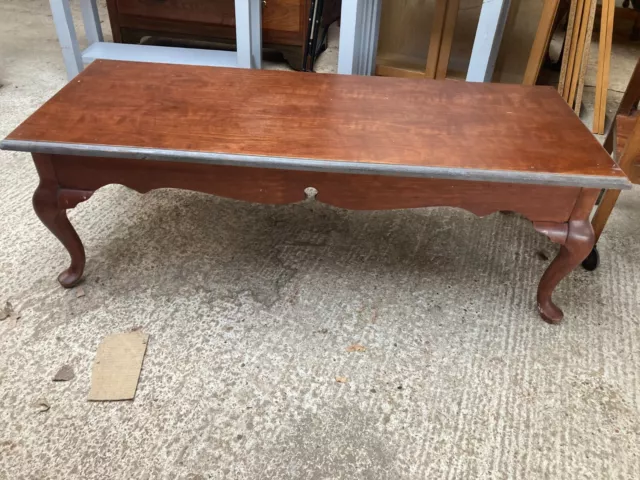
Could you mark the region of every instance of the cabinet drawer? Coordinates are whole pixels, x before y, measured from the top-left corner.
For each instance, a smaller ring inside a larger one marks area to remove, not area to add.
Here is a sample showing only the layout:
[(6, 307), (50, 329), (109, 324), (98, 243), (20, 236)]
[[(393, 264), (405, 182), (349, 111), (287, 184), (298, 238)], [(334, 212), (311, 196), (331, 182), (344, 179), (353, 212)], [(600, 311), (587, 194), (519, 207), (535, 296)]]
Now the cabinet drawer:
[[(117, 0), (118, 13), (122, 15), (133, 15), (142, 17), (176, 21), (204, 23), (221, 26), (235, 26), (235, 15), (234, 0)], [(277, 30), (291, 32), (296, 32), (300, 30), (301, 15), (303, 6), (307, 0), (266, 0), (266, 5), (263, 6), (263, 28), (269, 30)]]
[(263, 9), (263, 28), (270, 30), (280, 30), (290, 32), (299, 32), (303, 27), (301, 25), (301, 15), (306, 7), (306, 0), (266, 0)]

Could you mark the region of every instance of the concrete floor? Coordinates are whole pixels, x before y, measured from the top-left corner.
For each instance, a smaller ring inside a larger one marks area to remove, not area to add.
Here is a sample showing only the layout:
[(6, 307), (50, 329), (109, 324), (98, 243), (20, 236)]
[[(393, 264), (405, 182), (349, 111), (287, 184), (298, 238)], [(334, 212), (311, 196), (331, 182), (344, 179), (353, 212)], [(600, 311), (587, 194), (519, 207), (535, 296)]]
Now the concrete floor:
[[(517, 215), (495, 214), (483, 219), (448, 208), (376, 213), (344, 211), (313, 203), (279, 207), (252, 205), (185, 191), (159, 190), (143, 196), (120, 186), (108, 186), (69, 214), (88, 250), (84, 298), (58, 286), (54, 277), (67, 263), (67, 254), (32, 212), (30, 198), (38, 180), (28, 154), (0, 151), (0, 302), (10, 301), (21, 315), (15, 328), (0, 322), (0, 479), (422, 479), (427, 478), (632, 479), (640, 470), (640, 191), (624, 192), (600, 243), (602, 266), (594, 274), (578, 269), (559, 286), (556, 297), (567, 315), (562, 326), (548, 326), (537, 316), (534, 299), (536, 283), (557, 248)], [(0, 136), (4, 136), (66, 82), (46, 0), (0, 0)], [(139, 326), (151, 336), (135, 402), (87, 403), (91, 364), (102, 337)], [(624, 82), (638, 48), (616, 46), (613, 69), (618, 83)], [(72, 365), (77, 377), (68, 383), (53, 383), (50, 378), (64, 364)], [(320, 62), (323, 70), (334, 68), (336, 43)], [(41, 414), (33, 404), (44, 397), (52, 408)], [(357, 342), (367, 351), (348, 353), (346, 347)], [(336, 383), (335, 376), (347, 376), (348, 383)]]

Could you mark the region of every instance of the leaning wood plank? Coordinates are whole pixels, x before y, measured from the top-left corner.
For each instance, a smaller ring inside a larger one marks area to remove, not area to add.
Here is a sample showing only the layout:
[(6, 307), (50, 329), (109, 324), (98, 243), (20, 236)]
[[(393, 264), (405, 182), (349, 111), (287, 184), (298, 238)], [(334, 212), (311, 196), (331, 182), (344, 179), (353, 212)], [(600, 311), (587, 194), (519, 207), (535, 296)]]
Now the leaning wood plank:
[(572, 73), (568, 103), (571, 107), (574, 105), (583, 56), (586, 42), (586, 38), (588, 19), (591, 5), (595, 0), (585, 0), (584, 2), (582, 15), (580, 24), (579, 35), (574, 60), (574, 65)]
[(598, 130), (601, 134), (605, 132), (607, 99), (610, 76), (610, 69), (612, 49), (612, 44), (613, 28), (615, 12), (615, 4), (614, 0), (605, 1), (607, 2), (606, 31), (606, 35), (604, 40), (603, 65), (601, 84), (600, 97), (595, 97), (599, 104)]
[(581, 22), (584, 6), (584, 0), (578, 0), (576, 7), (576, 11), (573, 25), (571, 41), (568, 52), (568, 62), (565, 80), (565, 85), (563, 95), (565, 101), (569, 102), (570, 87), (573, 76), (573, 72), (575, 63), (576, 52), (578, 41)]
[(591, 46), (591, 41), (593, 34), (593, 29), (596, 10), (597, 0), (592, 0), (589, 15), (585, 40), (584, 53), (583, 51), (582, 62), (578, 82), (578, 86), (576, 94), (575, 105), (574, 110), (578, 116), (580, 115), (585, 77), (588, 64)]
[(447, 4), (444, 28), (436, 72), (436, 79), (445, 79), (446, 77), (455, 30), (459, 8), (460, 0), (449, 0)]
[[(602, 65), (602, 86), (598, 100), (600, 114), (598, 118), (599, 124), (599, 130), (604, 133), (607, 116), (607, 94), (609, 90), (609, 75), (611, 68), (611, 46), (613, 39), (613, 22), (616, 12), (616, 4), (615, 0), (607, 0), (607, 11), (606, 18), (602, 21), (606, 22), (605, 28), (606, 34), (604, 41), (604, 49), (602, 55), (603, 62)], [(619, 108), (622, 108), (625, 98), (623, 97)]]
[(89, 401), (108, 401), (129, 400), (134, 398), (143, 361), (147, 346), (149, 335), (137, 330), (125, 333), (110, 335), (104, 338), (99, 347), (92, 369), (91, 387), (88, 397)]
[(577, 0), (572, 0), (571, 2), (567, 28), (564, 44), (564, 52), (562, 58), (561, 70), (559, 79), (558, 90), (559, 94), (564, 97), (565, 84), (569, 61), (570, 52), (570, 48), (573, 32), (573, 27), (575, 19), (577, 6)]
[(596, 81), (596, 89), (594, 105), (594, 118), (592, 131), (595, 133), (600, 133), (601, 100), (603, 83), (606, 46), (608, 16), (609, 0), (602, 0), (602, 4), (600, 12), (601, 18), (598, 55), (598, 61)]
[(437, 70), (446, 16), (448, 0), (436, 0), (435, 9), (430, 38), (427, 57), (426, 71), (425, 73), (427, 78), (435, 79)]
[(552, 31), (560, 0), (545, 0), (539, 24), (536, 33), (525, 72), (523, 82), (526, 85), (535, 85), (550, 42)]
[(615, 4), (613, 0), (609, 4), (607, 15), (608, 19), (607, 26), (607, 34), (606, 43), (605, 60), (603, 78), (603, 87), (601, 98), (601, 112), (603, 128), (602, 129), (604, 132), (604, 125), (606, 117), (606, 113), (608, 89), (610, 81), (611, 62), (612, 50), (612, 39), (614, 26), (615, 8)]

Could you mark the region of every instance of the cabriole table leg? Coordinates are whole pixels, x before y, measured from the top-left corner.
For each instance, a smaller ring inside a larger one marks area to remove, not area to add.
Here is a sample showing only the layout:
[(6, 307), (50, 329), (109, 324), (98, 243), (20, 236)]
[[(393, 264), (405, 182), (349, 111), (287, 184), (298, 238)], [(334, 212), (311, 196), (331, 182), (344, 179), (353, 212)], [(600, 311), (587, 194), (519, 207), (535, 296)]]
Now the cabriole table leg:
[(595, 235), (589, 219), (590, 213), (595, 203), (599, 190), (583, 189), (576, 203), (568, 224), (547, 225), (537, 224), (536, 229), (546, 234), (554, 241), (561, 244), (560, 251), (544, 273), (539, 284), (537, 296), (537, 303), (540, 314), (547, 323), (558, 324), (563, 318), (563, 311), (552, 301), (552, 294), (557, 285), (589, 255), (595, 243)]
[(71, 265), (58, 276), (59, 283), (65, 288), (69, 288), (78, 284), (81, 280), (85, 264), (85, 253), (83, 245), (76, 231), (68, 219), (66, 209), (71, 208), (81, 201), (88, 199), (92, 192), (83, 192), (79, 195), (73, 195), (61, 190), (57, 182), (51, 156), (43, 154), (33, 154), (34, 163), (40, 178), (40, 182), (33, 196), (33, 206), (36, 213), (44, 225), (54, 234), (67, 250), (71, 258)]

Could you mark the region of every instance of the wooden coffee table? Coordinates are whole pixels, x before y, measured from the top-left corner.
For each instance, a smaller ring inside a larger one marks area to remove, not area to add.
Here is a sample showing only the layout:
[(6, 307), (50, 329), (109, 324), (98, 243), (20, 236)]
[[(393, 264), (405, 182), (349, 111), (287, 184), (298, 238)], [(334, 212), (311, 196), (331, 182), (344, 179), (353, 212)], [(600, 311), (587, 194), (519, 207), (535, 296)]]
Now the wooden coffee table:
[(595, 242), (589, 216), (601, 188), (629, 189), (628, 179), (553, 88), (510, 85), (345, 76), (108, 61), (95, 61), (15, 130), (0, 145), (5, 149), (31, 152), (41, 181), (32, 198), (36, 214), (69, 251), (72, 265), (58, 276), (64, 288), (80, 282), (85, 264), (84, 247), (65, 213), (103, 186), (117, 182), (142, 192), (168, 187), (194, 190), (251, 202), (285, 204), (305, 199), (304, 188), (315, 187), (319, 201), (343, 208), (369, 210), (447, 206), (460, 207), (481, 216), (500, 211), (516, 211), (531, 220), (535, 228), (563, 246), (540, 280), (537, 299), (541, 317), (555, 324), (564, 314), (551, 300), (555, 286), (587, 256)]

